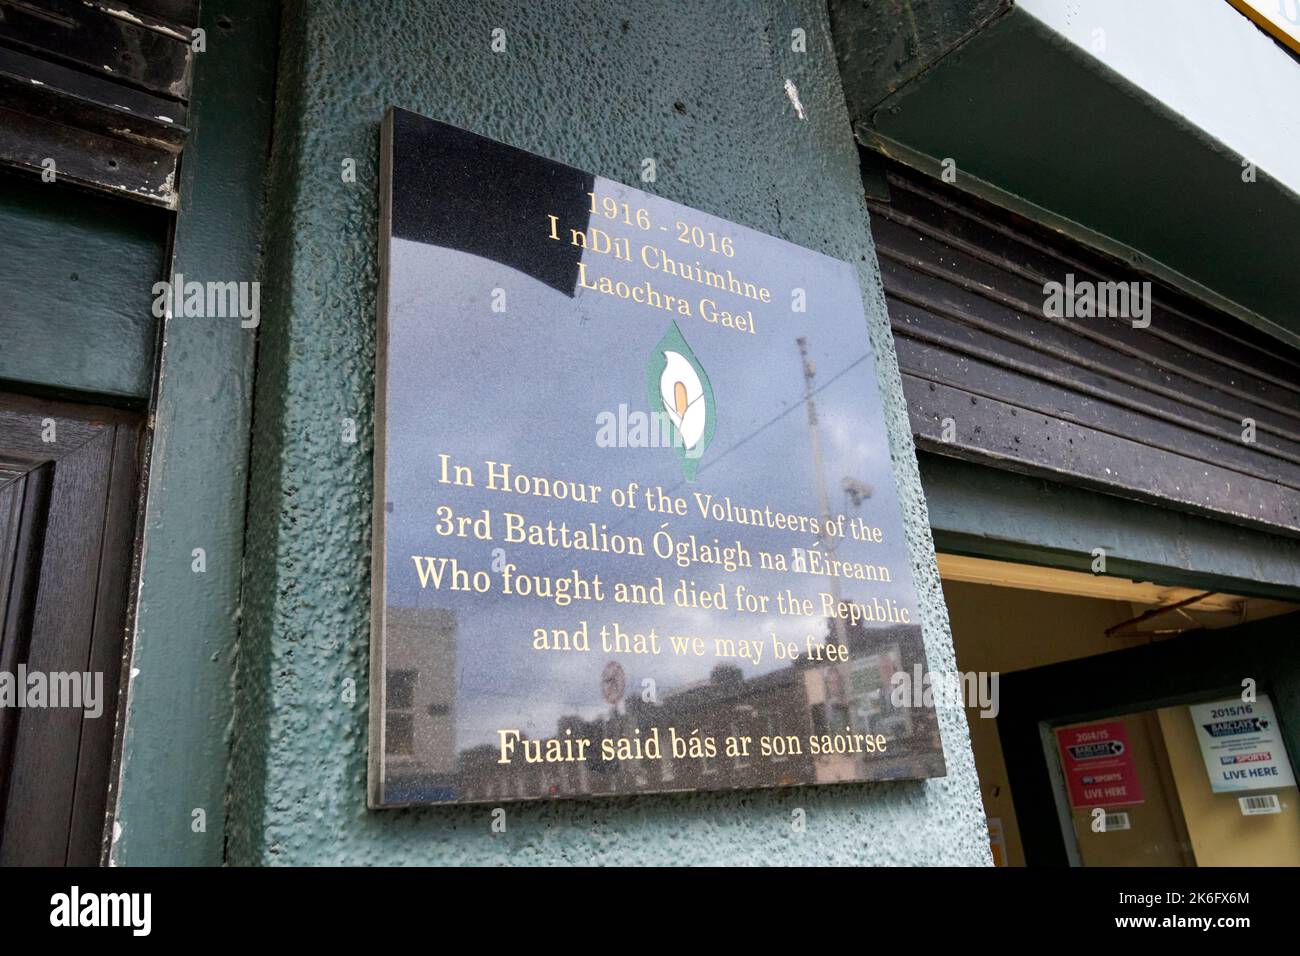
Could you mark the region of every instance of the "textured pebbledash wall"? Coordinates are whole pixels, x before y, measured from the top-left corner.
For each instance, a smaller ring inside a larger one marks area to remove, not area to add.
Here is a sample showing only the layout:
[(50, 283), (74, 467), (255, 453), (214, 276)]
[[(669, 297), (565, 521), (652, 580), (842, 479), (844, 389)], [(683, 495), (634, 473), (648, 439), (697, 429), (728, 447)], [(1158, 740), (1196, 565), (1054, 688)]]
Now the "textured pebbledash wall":
[[(990, 860), (986, 830), (964, 715), (940, 712), (949, 776), (932, 781), (510, 805), (507, 833), (492, 835), (488, 806), (369, 812), (365, 806), (373, 373), (377, 270), (377, 162), (380, 121), (388, 105), (397, 105), (668, 197), (859, 265), (933, 668), (952, 669), (953, 654), (849, 124), (823, 5), (814, 1), (691, 4), (394, 1), (379, 6), (324, 0), (286, 4), (265, 251), (237, 712), (229, 788), (228, 859), (233, 863), (985, 864)], [(353, 446), (339, 441), (344, 418), (356, 419), (361, 440)], [(640, 183), (642, 158), (657, 159), (658, 182)], [(791, 30), (807, 31), (807, 53), (791, 52)], [(507, 52), (490, 51), (492, 29), (506, 30)], [(341, 163), (356, 159), (357, 183), (341, 182)], [(806, 833), (791, 831), (791, 810), (806, 810)], [(785, 88), (793, 81), (806, 118), (800, 119)], [(355, 705), (340, 699), (349, 679), (358, 688)]]

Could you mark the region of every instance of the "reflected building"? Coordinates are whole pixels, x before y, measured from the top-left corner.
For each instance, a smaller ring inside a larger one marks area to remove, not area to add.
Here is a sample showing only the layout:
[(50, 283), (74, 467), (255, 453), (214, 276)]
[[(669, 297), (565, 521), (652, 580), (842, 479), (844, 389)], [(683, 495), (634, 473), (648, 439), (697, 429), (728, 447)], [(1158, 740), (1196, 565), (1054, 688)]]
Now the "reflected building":
[(385, 789), (389, 799), (411, 801), (454, 799), (457, 770), (455, 746), (456, 635), (455, 613), (449, 610), (389, 607), (386, 611), (384, 733)]
[[(873, 778), (902, 778), (943, 772), (938, 725), (933, 707), (896, 706), (891, 697), (893, 674), (925, 663), (919, 625), (872, 627), (845, 624), (841, 630), (850, 652), (848, 661), (836, 665), (799, 659), (787, 667), (749, 678), (737, 664), (718, 663), (705, 679), (668, 690), (658, 701), (645, 701), (634, 694), (592, 719), (575, 714), (559, 718), (553, 736), (590, 739), (592, 744), (586, 761), (527, 764), (521, 743), (512, 762), (502, 765), (496, 744), (482, 744), (460, 754), (458, 801), (514, 800), (650, 792), (755, 788), (863, 780), (870, 762)], [(810, 735), (883, 734), (889, 743), (885, 754), (849, 753), (815, 757), (810, 751)], [(609, 759), (599, 751), (601, 740), (656, 741), (660, 753), (633, 760)], [(674, 730), (679, 747), (696, 731), (715, 740), (717, 752), (706, 756), (673, 756)], [(748, 752), (725, 752), (726, 737), (749, 738)]]

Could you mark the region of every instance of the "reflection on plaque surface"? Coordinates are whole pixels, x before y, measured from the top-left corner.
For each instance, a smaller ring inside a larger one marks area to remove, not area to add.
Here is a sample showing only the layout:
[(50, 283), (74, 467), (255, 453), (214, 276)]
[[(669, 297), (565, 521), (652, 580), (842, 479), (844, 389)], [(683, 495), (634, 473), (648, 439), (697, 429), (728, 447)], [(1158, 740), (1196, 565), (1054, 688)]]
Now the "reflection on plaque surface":
[(380, 806), (784, 786), (943, 775), (945, 768), (934, 709), (921, 703), (927, 662), (857, 275), (850, 265), (690, 208), (401, 110), (392, 110), (383, 132), (382, 295), (377, 363), (373, 629), (371, 664), (370, 804)]

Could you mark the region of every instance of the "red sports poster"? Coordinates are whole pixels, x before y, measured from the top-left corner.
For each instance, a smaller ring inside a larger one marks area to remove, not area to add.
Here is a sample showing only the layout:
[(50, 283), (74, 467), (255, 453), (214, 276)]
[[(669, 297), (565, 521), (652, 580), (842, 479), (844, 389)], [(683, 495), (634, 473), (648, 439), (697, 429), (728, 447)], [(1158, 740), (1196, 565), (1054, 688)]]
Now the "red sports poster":
[(1124, 722), (1117, 720), (1057, 729), (1056, 735), (1069, 792), (1071, 806), (1075, 808), (1112, 807), (1140, 804), (1144, 801)]

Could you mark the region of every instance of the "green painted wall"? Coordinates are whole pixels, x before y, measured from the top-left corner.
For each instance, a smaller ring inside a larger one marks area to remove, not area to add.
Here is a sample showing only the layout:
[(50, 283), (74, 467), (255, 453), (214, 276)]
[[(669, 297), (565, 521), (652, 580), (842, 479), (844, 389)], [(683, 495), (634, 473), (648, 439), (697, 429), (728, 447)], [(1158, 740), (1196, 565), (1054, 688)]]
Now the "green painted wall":
[[(658, 158), (659, 180), (645, 188), (859, 265), (924, 616), (931, 666), (952, 668), (952, 647), (863, 198), (859, 167), (822, 3), (710, 3), (672, 9), (630, 1), (576, 4), (395, 0), (383, 7), (323, 1), (287, 3), (282, 29), (254, 418), (252, 472), (234, 749), (229, 783), (228, 860), (234, 863), (925, 863), (984, 864), (990, 854), (964, 715), (940, 712), (949, 776), (929, 781), (759, 792), (513, 805), (507, 833), (493, 837), (487, 807), (368, 812), (365, 806), (372, 445), (340, 442), (342, 419), (354, 418), (368, 437), (372, 410), (376, 285), (378, 127), (391, 103), (622, 181), (636, 181), (643, 156)], [(800, 121), (783, 88), (787, 78), (796, 84), (807, 118)], [(788, 822), (795, 806), (807, 810), (807, 833), (794, 835)], [(491, 30), (507, 30), (508, 52), (490, 52)], [(790, 52), (790, 33), (806, 30), (808, 53)], [(358, 183), (341, 182), (343, 159), (357, 160)], [(355, 704), (342, 700), (348, 680), (358, 688)]]
[(170, 214), (138, 204), (88, 192), (60, 182), (44, 183), (38, 176), (0, 172), (0, 243), (6, 268), (0, 270), (0, 378), (54, 394), (95, 393), (103, 400), (144, 404), (152, 384), (158, 321), (151, 314), (153, 284), (162, 278)]
[(828, 5), (848, 108), (852, 119), (865, 119), (886, 98), (919, 77), (965, 41), (1011, 9), (1013, 0), (831, 0)]

